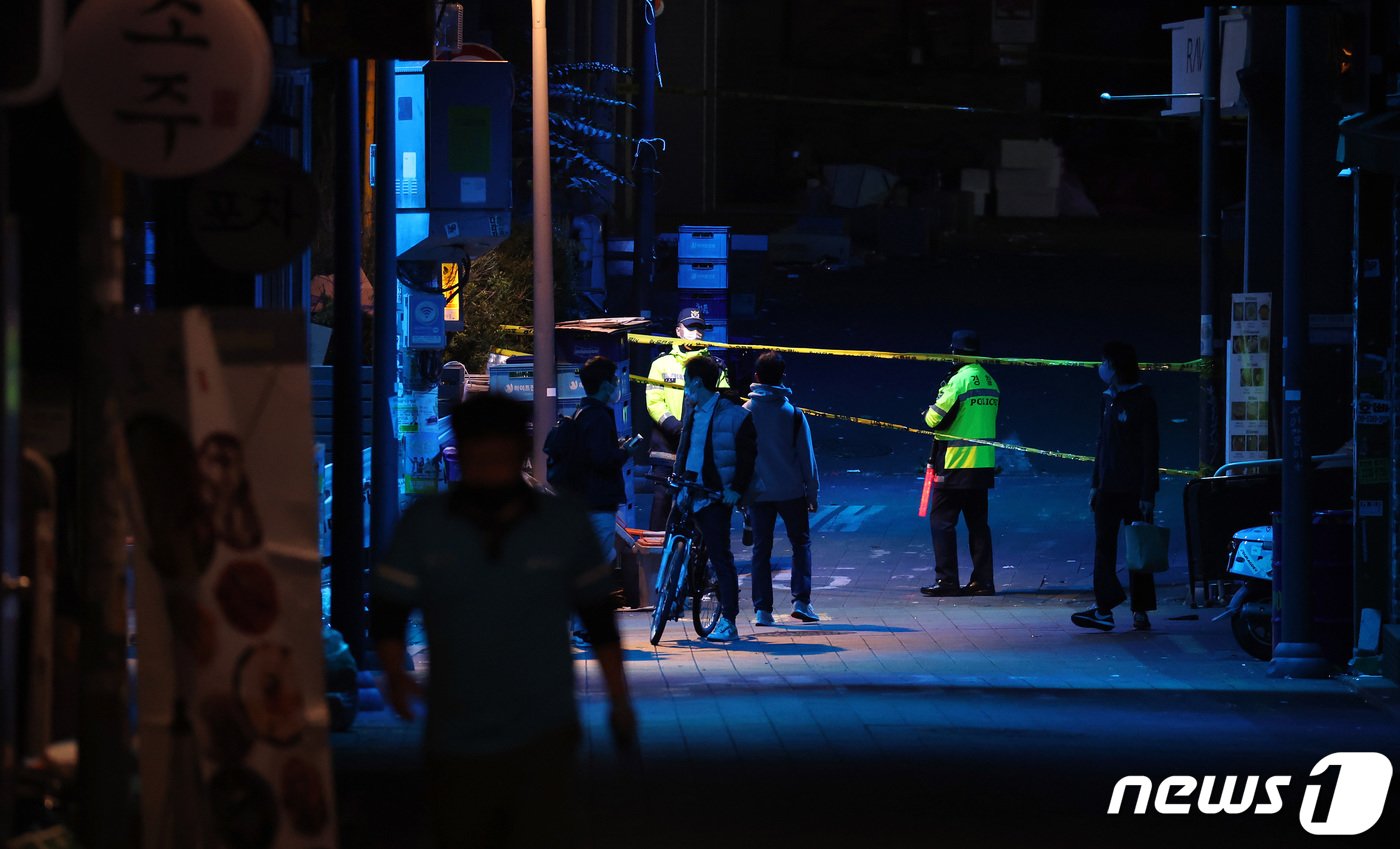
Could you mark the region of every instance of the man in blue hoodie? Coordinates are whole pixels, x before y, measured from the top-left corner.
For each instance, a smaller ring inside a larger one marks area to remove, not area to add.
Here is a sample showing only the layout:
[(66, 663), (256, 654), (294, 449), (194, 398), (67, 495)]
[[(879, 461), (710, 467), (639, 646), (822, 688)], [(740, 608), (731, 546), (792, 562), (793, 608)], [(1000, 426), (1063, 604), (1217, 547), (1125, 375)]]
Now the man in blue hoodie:
[(756, 360), (755, 376), (745, 408), (749, 410), (758, 438), (756, 477), (763, 482), (763, 491), (750, 508), (754, 537), (752, 572), (755, 625), (774, 626), (771, 558), (777, 517), (781, 516), (793, 552), (791, 572), (792, 618), (809, 623), (819, 619), (811, 604), (811, 541), (808, 514), (818, 507), (818, 472), (806, 416), (790, 402), (791, 390), (783, 384), (785, 364), (780, 352), (768, 351)]

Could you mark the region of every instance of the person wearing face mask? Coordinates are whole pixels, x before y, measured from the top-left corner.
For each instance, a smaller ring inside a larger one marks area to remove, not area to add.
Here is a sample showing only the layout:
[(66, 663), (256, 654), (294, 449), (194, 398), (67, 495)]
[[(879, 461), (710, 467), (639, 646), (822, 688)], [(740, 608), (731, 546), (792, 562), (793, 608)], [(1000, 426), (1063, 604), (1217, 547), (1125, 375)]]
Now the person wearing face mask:
[[(1126, 342), (1106, 342), (1098, 374), (1107, 385), (1103, 397), (1096, 456), (1092, 472), (1089, 505), (1094, 515), (1095, 536), (1094, 583), (1095, 607), (1071, 615), (1074, 625), (1106, 631), (1114, 627), (1112, 609), (1128, 598), (1116, 574), (1119, 528), (1135, 521), (1153, 521), (1156, 494), (1159, 488), (1159, 443), (1157, 406), (1149, 388), (1140, 382), (1136, 350)], [(1153, 573), (1133, 571), (1128, 579), (1134, 630), (1151, 629), (1148, 612), (1157, 608)]]
[[(936, 433), (929, 462), (934, 472), (934, 490), (929, 512), (935, 563), (935, 583), (921, 588), (921, 594), (932, 597), (995, 596), (993, 569), (992, 536), (988, 522), (988, 490), (996, 484), (995, 448), (967, 440), (995, 440), (1000, 388), (980, 363), (968, 362), (955, 367), (941, 385), (932, 404), (925, 410), (924, 423)], [(960, 514), (967, 527), (972, 569), (968, 584), (959, 587), (956, 526)], [(977, 356), (980, 352), (980, 339), (974, 330), (958, 330), (952, 334), (949, 349), (952, 354)]]
[(738, 610), (738, 581), (732, 549), (731, 526), (733, 506), (746, 496), (757, 496), (761, 490), (756, 481), (757, 434), (750, 412), (718, 393), (719, 366), (709, 357), (694, 357), (687, 362), (684, 370), (685, 420), (679, 442), (676, 464), (677, 473), (723, 495), (717, 500), (708, 500), (687, 490), (680, 497), (690, 498), (710, 562), (714, 566), (718, 585), (720, 619), (706, 639), (715, 642), (728, 642), (738, 638), (735, 622)]
[[(649, 384), (646, 388), (646, 407), (653, 424), (649, 449), (652, 476), (663, 480), (669, 476), (676, 464), (676, 456), (684, 415), (684, 391), (679, 388)], [(653, 361), (648, 375), (651, 380), (679, 385), (683, 382), (685, 365), (695, 357), (712, 357), (706, 346), (685, 344), (702, 341), (709, 326), (698, 309), (684, 308), (678, 315), (675, 336), (682, 340)], [(672, 493), (665, 483), (654, 483), (651, 509), (648, 527), (652, 530), (664, 530), (672, 505)], [(729, 384), (721, 363), (718, 387), (727, 389)]]
[(572, 783), (575, 754), (581, 734), (575, 700), (572, 655), (564, 624), (573, 610), (588, 629), (610, 701), (610, 724), (615, 744), (626, 751), (634, 745), (636, 730), (609, 593), (613, 584), (586, 510), (574, 501), (531, 489), (521, 473), (531, 450), (529, 406), (500, 395), (483, 393), (453, 408), (452, 421), (461, 469), (461, 480), (450, 493), (421, 497), (405, 511), (387, 550), (381, 552), (372, 574), (370, 634), (383, 661), (385, 697), (396, 714), (410, 720), (419, 685), (403, 668), (405, 628), (412, 608), (420, 609), (433, 661), (423, 739), (428, 807), (436, 846), (561, 846), (570, 843)]
[[(608, 563), (615, 564), (616, 510), (627, 499), (622, 469), (639, 435), (619, 442), (613, 409), (621, 394), (616, 364), (607, 357), (596, 356), (589, 359), (578, 371), (586, 395), (574, 417), (574, 445), (568, 461), (572, 468), (562, 487), (564, 493), (580, 499), (588, 510), (593, 527)], [(614, 596), (621, 606), (621, 577), (614, 566), (615, 589)], [(573, 635), (580, 641), (588, 642), (587, 632), (576, 621)]]

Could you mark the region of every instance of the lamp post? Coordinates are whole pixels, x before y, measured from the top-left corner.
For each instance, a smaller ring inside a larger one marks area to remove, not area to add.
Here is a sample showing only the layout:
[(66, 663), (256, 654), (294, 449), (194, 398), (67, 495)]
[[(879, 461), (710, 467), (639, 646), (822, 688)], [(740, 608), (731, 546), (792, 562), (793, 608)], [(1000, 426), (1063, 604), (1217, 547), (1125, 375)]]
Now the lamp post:
[(1322, 678), (1330, 675), (1330, 666), (1312, 635), (1310, 587), (1311, 555), (1311, 519), (1307, 490), (1311, 462), (1307, 452), (1303, 378), (1308, 324), (1304, 287), (1304, 120), (1304, 10), (1295, 4), (1287, 8), (1284, 109), (1283, 238), (1283, 394), (1281, 556), (1282, 611), (1278, 640), (1268, 670), (1269, 677)]
[(532, 469), (536, 479), (543, 480), (545, 472), (544, 441), (553, 423), (555, 414), (554, 320), (549, 131), (546, 0), (532, 0), (532, 136), (534, 300), (533, 436)]

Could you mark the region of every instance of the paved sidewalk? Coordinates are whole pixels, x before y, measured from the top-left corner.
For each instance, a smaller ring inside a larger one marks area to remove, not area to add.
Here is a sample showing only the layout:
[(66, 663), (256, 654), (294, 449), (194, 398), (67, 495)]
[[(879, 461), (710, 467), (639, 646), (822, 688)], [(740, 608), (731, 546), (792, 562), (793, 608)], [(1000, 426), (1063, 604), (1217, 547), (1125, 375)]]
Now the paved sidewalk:
[[(1068, 614), (1087, 605), (1092, 538), (1079, 481), (1029, 476), (1000, 483), (992, 504), (999, 596), (989, 598), (928, 599), (917, 592), (933, 576), (927, 525), (914, 515), (917, 479), (863, 474), (825, 475), (824, 508), (815, 518), (814, 602), (822, 621), (805, 626), (780, 614), (778, 628), (754, 627), (746, 573), (741, 576), (740, 640), (727, 646), (699, 642), (685, 623), (672, 623), (656, 649), (647, 644), (647, 613), (620, 614), (627, 670), (641, 722), (642, 762), (619, 765), (608, 740), (600, 677), (588, 651), (576, 652), (585, 733), (579, 846), (702, 846), (778, 841), (814, 846), (922, 846), (978, 839), (978, 846), (1079, 845), (1082, 829), (1111, 829), (1129, 846), (1181, 845), (1182, 837), (1206, 830), (1198, 846), (1226, 845), (1232, 835), (1255, 840), (1266, 822), (1282, 845), (1308, 845), (1296, 818), (1103, 818), (1113, 785), (1124, 774), (1306, 774), (1319, 757), (1333, 751), (1382, 751), (1400, 763), (1400, 700), (1393, 689), (1358, 690), (1345, 680), (1279, 681), (1235, 645), (1227, 623), (1210, 621), (1219, 608), (1193, 610), (1185, 603), (1184, 564), (1166, 575), (1150, 632), (1134, 632), (1124, 605), (1117, 630), (1105, 634), (1073, 627)], [(395, 771), (394, 793), (410, 793), (415, 726), (396, 723), (381, 714), (364, 716), (353, 733), (336, 738), (344, 817), (352, 817), (344, 847), (423, 843), (378, 843), (371, 809), (345, 810), (366, 775)], [(785, 568), (788, 548), (780, 533), (774, 557)], [(747, 572), (748, 550), (738, 546), (734, 533), (741, 572)], [(787, 572), (778, 572), (776, 596), (785, 597)], [(1381, 824), (1400, 825), (1393, 809)]]

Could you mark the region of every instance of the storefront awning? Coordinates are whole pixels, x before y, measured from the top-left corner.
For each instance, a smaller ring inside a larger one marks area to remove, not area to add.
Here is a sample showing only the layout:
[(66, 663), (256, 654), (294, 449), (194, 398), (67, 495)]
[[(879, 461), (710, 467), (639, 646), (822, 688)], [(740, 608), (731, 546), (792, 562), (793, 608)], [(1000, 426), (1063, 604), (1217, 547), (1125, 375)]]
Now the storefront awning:
[(1343, 119), (1339, 125), (1340, 134), (1338, 143), (1337, 160), (1347, 166), (1360, 168), (1365, 171), (1389, 174), (1400, 178), (1400, 109), (1389, 109), (1384, 111), (1356, 114)]

